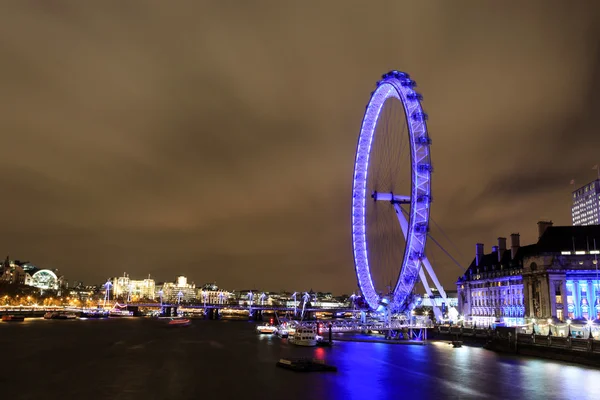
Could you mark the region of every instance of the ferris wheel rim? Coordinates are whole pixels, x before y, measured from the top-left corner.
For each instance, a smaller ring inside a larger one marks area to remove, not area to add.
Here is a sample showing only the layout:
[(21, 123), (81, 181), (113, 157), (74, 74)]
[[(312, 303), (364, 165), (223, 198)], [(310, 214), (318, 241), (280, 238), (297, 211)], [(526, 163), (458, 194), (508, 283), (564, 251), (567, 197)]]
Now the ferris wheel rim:
[(355, 270), (361, 292), (370, 308), (376, 309), (383, 299), (377, 292), (373, 283), (368, 256), (368, 246), (366, 236), (366, 206), (367, 196), (368, 168), (370, 164), (371, 147), (380, 113), (386, 101), (391, 98), (397, 98), (403, 105), (410, 144), (411, 178), (410, 211), (404, 256), (392, 296), (392, 302), (397, 305), (404, 303), (412, 291), (418, 278), (422, 259), (425, 255), (425, 248), (429, 223), (431, 195), (431, 161), (429, 147), (431, 143), (428, 133), (426, 122), (427, 117), (423, 110), (420, 102), (422, 98), (414, 89), (416, 83), (404, 72), (392, 71), (382, 76), (382, 80), (378, 81), (376, 90), (372, 93), (363, 118), (357, 146), (353, 178), (352, 201), (352, 235)]

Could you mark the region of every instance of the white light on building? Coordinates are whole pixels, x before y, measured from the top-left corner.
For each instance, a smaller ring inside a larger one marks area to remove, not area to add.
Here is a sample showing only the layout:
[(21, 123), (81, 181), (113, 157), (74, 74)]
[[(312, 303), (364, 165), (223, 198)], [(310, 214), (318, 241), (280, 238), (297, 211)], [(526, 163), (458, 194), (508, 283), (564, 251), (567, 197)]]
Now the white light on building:
[(576, 190), (572, 194), (573, 198), (572, 213), (572, 217), (573, 225), (600, 225), (600, 178)]
[(154, 279), (149, 278), (141, 280), (134, 280), (130, 279), (128, 273), (121, 277), (113, 278), (113, 293), (115, 297), (122, 297), (127, 298), (128, 296), (131, 300), (138, 299), (154, 299), (156, 296), (155, 283)]

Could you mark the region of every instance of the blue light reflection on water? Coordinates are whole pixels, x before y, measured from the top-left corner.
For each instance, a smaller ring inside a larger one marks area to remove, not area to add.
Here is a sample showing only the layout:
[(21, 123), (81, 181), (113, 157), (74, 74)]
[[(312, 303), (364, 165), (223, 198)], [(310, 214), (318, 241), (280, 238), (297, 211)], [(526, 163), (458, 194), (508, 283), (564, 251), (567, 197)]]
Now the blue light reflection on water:
[(480, 348), (466, 346), (456, 350), (446, 343), (431, 343), (425, 346), (394, 345), (371, 343), (338, 342), (333, 349), (315, 349), (313, 357), (325, 359), (338, 367), (338, 374), (320, 374), (318, 386), (324, 386), (329, 399), (404, 398), (441, 398), (491, 399), (502, 398), (537, 399), (572, 398), (574, 393), (578, 393), (577, 399), (597, 399), (600, 385), (594, 385), (600, 378), (600, 371), (592, 368), (536, 359), (497, 354)]
[[(161, 321), (145, 319), (69, 321), (38, 320), (17, 324), (0, 323), (0, 346), (3, 350), (3, 362), (7, 365), (27, 366), (28, 374), (10, 374), (10, 385), (3, 386), (2, 398), (44, 398), (54, 390), (66, 398), (158, 398), (197, 399), (201, 393), (218, 393), (220, 398), (307, 400), (311, 399), (480, 399), (600, 399), (600, 370), (589, 367), (495, 353), (480, 348), (466, 347), (455, 349), (447, 343), (431, 342), (425, 346), (346, 342), (335, 342), (333, 348), (302, 348), (270, 335), (257, 335), (253, 324), (242, 322), (212, 321), (194, 321), (191, 327), (183, 329), (170, 329)], [(286, 357), (311, 357), (325, 360), (339, 368), (337, 373), (295, 373), (275, 366), (277, 360)], [(56, 357), (56, 354), (79, 354), (83, 351), (88, 352), (75, 363), (71, 357)], [(90, 395), (90, 376), (94, 381), (95, 397)], [(31, 375), (36, 377), (35, 385), (30, 384)], [(124, 392), (131, 393), (130, 397), (122, 397)]]

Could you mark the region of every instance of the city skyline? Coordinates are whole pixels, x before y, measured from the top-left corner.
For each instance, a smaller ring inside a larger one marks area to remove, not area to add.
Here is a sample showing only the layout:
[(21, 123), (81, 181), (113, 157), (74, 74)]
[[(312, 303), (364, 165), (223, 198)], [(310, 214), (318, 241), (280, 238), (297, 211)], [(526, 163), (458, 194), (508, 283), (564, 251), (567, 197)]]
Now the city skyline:
[[(418, 81), (433, 143), (432, 217), (456, 246), (444, 243), (462, 265), (462, 270), (441, 255), (431, 260), (443, 284), (450, 287), (473, 259), (475, 242), (493, 243), (498, 237), (520, 232), (522, 244), (533, 243), (537, 236), (535, 221), (549, 218), (557, 225), (571, 225), (571, 191), (596, 177), (600, 137), (597, 133), (600, 84), (600, 47), (590, 37), (600, 36), (596, 10), (562, 3), (513, 8), (489, 3), (475, 9), (466, 4), (389, 4), (384, 14), (379, 5), (359, 3), (344, 7), (326, 3), (312, 9), (293, 4), (265, 8), (255, 4), (203, 5), (180, 14), (176, 8), (149, 2), (141, 16), (136, 8), (104, 6), (104, 12), (86, 13), (87, 6), (58, 7), (20, 3), (5, 5), (0, 17), (0, 45), (10, 61), (0, 65), (1, 98), (5, 107), (0, 185), (5, 189), (0, 215), (5, 226), (0, 240), (2, 251), (86, 282), (104, 282), (108, 271), (126, 271), (137, 276), (208, 276), (225, 287), (306, 288), (343, 293), (357, 291), (352, 257), (350, 202), (354, 153), (365, 106), (381, 74), (393, 68), (408, 71)], [(411, 15), (402, 25), (397, 22), (400, 15)]]

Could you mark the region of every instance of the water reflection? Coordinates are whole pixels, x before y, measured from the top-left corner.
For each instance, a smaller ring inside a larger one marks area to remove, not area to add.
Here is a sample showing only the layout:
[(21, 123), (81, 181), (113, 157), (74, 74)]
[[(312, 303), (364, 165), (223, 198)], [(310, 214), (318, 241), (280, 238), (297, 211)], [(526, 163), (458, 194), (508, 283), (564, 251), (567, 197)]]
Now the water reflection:
[[(272, 335), (258, 335), (252, 323), (226, 323), (219, 321), (194, 321), (191, 327), (184, 329), (169, 329), (160, 321), (140, 319), (123, 320), (57, 321), (34, 321), (16, 325), (0, 324), (0, 346), (5, 364), (27, 366), (28, 374), (11, 374), (11, 384), (3, 387), (3, 398), (43, 398), (60, 392), (64, 398), (122, 398), (125, 389), (130, 390), (131, 398), (160, 398), (197, 399), (199, 393), (218, 393), (220, 398), (305, 400), (316, 399), (462, 399), (598, 399), (600, 371), (587, 367), (500, 354), (473, 347), (452, 348), (449, 344), (432, 342), (425, 346), (396, 345), (368, 343), (335, 342), (333, 348), (306, 348), (294, 346)], [(277, 360), (286, 357), (312, 357), (325, 360), (339, 368), (337, 373), (300, 374), (274, 367)], [(90, 397), (89, 376), (94, 376), (98, 392), (96, 397)], [(70, 357), (56, 357), (56, 354), (88, 354), (76, 362)], [(30, 384), (30, 376), (36, 376), (35, 385)]]
[(319, 386), (326, 385), (328, 398), (337, 399), (421, 398), (510, 399), (536, 399), (572, 398), (575, 392), (578, 399), (597, 399), (598, 385), (594, 385), (600, 378), (600, 370), (537, 359), (521, 358), (509, 355), (500, 355), (481, 348), (465, 347), (456, 349), (445, 343), (432, 343), (426, 346), (411, 346), (344, 342), (336, 344), (334, 349), (316, 349), (314, 355), (338, 366), (339, 370), (336, 375), (319, 376)]

